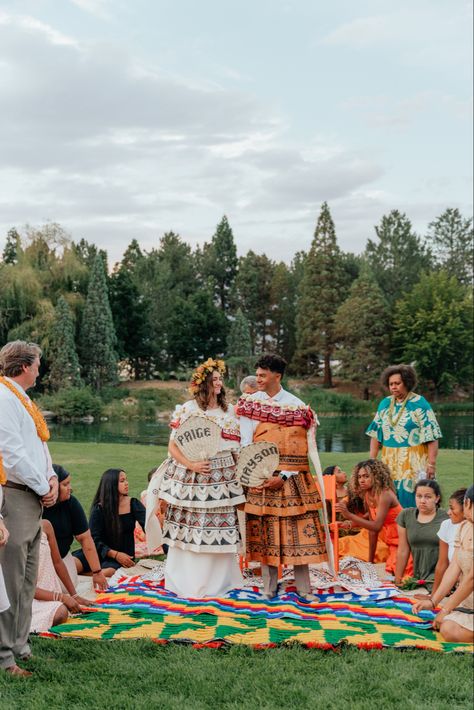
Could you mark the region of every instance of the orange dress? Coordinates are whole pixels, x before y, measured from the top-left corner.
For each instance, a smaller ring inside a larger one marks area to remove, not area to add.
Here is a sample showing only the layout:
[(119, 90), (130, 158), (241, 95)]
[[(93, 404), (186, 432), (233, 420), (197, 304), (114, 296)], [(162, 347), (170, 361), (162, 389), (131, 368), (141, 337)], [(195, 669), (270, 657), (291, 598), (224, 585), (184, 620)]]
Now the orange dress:
[[(399, 504), (389, 509), (381, 529), (379, 532), (374, 563), (385, 562), (386, 573), (395, 574), (395, 567), (399, 540), (396, 520), (398, 515), (403, 509)], [(369, 532), (366, 528), (356, 535), (345, 537), (339, 541), (339, 553), (341, 557), (346, 556), (352, 556), (360, 559), (364, 561), (369, 561)], [(413, 564), (411, 555), (404, 574), (410, 576), (413, 572)], [(376, 507), (369, 507), (369, 514), (371, 521), (376, 518), (377, 511)]]

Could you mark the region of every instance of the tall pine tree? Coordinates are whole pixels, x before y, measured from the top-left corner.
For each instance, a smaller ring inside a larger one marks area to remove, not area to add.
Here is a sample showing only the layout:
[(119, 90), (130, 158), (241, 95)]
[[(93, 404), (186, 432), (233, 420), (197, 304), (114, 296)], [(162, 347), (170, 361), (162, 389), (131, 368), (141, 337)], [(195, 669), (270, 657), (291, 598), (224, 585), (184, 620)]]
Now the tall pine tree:
[(426, 243), (433, 253), (435, 264), (446, 271), (449, 275), (454, 276), (462, 283), (466, 285), (473, 284), (473, 245), (474, 235), (472, 218), (468, 219), (463, 218), (458, 208), (449, 208), (437, 218), (428, 225), (428, 233), (426, 239)]
[(200, 257), (203, 276), (210, 284), (216, 301), (226, 315), (230, 309), (229, 295), (237, 273), (238, 259), (232, 230), (225, 215), (217, 226), (210, 244), (205, 243)]
[(390, 306), (393, 307), (397, 300), (417, 283), (422, 272), (430, 267), (430, 255), (424, 247), (420, 239), (414, 232), (410, 221), (406, 215), (396, 210), (392, 210), (389, 214), (383, 216), (380, 224), (375, 229), (378, 241), (368, 240), (365, 256), (370, 265), (378, 284), (384, 293)]
[(341, 375), (359, 384), (363, 391), (364, 400), (369, 398), (369, 387), (376, 380), (387, 363), (389, 351), (389, 337), (390, 315), (385, 298), (368, 267), (362, 267), (359, 277), (352, 283), (347, 300), (339, 306), (335, 319), (335, 334), (338, 341), (337, 357), (341, 362)]
[(17, 263), (22, 250), (21, 245), (21, 239), (19, 234), (15, 228), (13, 228), (8, 231), (5, 245), (2, 256), (2, 259), (5, 264), (15, 264)]
[(110, 306), (103, 257), (99, 252), (95, 257), (91, 271), (86, 301), (82, 317), (81, 340), (81, 361), (84, 379), (94, 390), (100, 390), (104, 385), (116, 383), (117, 379), (117, 355), (115, 351), (116, 339), (113, 320)]
[(335, 228), (328, 205), (324, 202), (321, 209), (310, 250), (304, 262), (304, 272), (300, 287), (297, 318), (297, 342), (296, 365), (308, 372), (318, 370), (320, 356), (324, 361), (324, 387), (332, 387), (331, 357), (335, 347), (334, 324), (335, 313), (343, 299), (344, 291), (343, 287), (344, 281), (341, 253), (337, 245)]
[(49, 381), (53, 390), (64, 388), (81, 386), (80, 367), (78, 356), (76, 350), (74, 335), (75, 329), (71, 310), (65, 298), (61, 295), (56, 305), (54, 322), (51, 329), (49, 340), (50, 344), (48, 354), (50, 366)]

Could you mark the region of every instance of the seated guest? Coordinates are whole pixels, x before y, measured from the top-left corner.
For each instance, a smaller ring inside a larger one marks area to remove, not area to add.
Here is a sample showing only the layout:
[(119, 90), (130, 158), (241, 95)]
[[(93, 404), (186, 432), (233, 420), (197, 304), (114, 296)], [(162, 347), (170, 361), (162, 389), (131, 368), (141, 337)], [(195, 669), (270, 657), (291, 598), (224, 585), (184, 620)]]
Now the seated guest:
[[(81, 605), (90, 606), (91, 602), (80, 597), (77, 593), (60, 554), (52, 526), (49, 521), (43, 519), (40, 546), (40, 551), (37, 583), (32, 608), (31, 632), (45, 632), (52, 626), (63, 623), (67, 620), (69, 613), (82, 613)], [(62, 593), (61, 581), (67, 591), (67, 593)]]
[[(146, 557), (150, 554), (155, 555), (160, 555), (167, 551), (168, 547), (167, 545), (161, 546), (155, 549), (150, 553), (148, 550), (146, 534), (145, 533), (138, 522), (136, 522), (134, 531), (135, 545), (135, 557), (140, 558)], [(163, 527), (164, 517), (166, 511), (167, 505), (166, 501), (161, 500), (160, 503), (160, 509), (156, 514), (160, 522), (161, 527)], [(147, 488), (141, 492), (140, 497), (142, 504), (146, 507)], [(149, 484), (157, 469), (156, 467), (155, 467), (148, 472), (147, 479)]]
[[(89, 528), (87, 518), (80, 502), (72, 494), (70, 473), (64, 468), (57, 464), (53, 464), (53, 468), (58, 477), (59, 485), (58, 499), (55, 505), (43, 510), (43, 518), (49, 521), (53, 527), (61, 557), (65, 563), (72, 581), (76, 586), (78, 574), (92, 575), (94, 588), (102, 590), (107, 589), (107, 581), (101, 567), (96, 549)], [(74, 537), (80, 545), (82, 549), (71, 554), (70, 550)]]
[(356, 464), (350, 482), (351, 496), (362, 499), (367, 517), (360, 516), (350, 512), (346, 503), (340, 500), (335, 509), (346, 519), (357, 526), (364, 529), (355, 536), (343, 538), (339, 544), (339, 556), (352, 556), (372, 563), (377, 562), (385, 562), (386, 571), (390, 574), (394, 574), (398, 543), (398, 535), (396, 521), (397, 516), (402, 510), (395, 492), (395, 489), (388, 466), (379, 460), (369, 459)]
[(240, 389), (242, 394), (253, 394), (258, 391), (257, 382), (256, 376), (250, 375), (243, 378), (240, 384)]
[(325, 468), (322, 475), (334, 475), (336, 480), (336, 495), (338, 500), (343, 500), (348, 498), (347, 475), (338, 465), (332, 465)]
[(135, 522), (139, 523), (144, 532), (145, 527), (146, 509), (138, 499), (128, 497), (128, 483), (126, 473), (120, 469), (107, 469), (102, 476), (91, 507), (91, 513), (89, 523), (93, 539), (99, 555), (101, 566), (106, 576), (111, 577), (119, 567), (130, 567), (134, 565), (135, 547), (134, 534)]
[(415, 495), (416, 507), (403, 509), (397, 517), (399, 544), (396, 564), (395, 581), (397, 585), (401, 584), (410, 553), (413, 557), (414, 567), (413, 575), (416, 579), (426, 581), (425, 585), (429, 590), (433, 584), (435, 571), (439, 555), (439, 542), (438, 533), (441, 523), (448, 518), (446, 511), (440, 509), (441, 497), (441, 491), (436, 479), (422, 479), (415, 485)]
[(439, 556), (435, 571), (435, 578), (433, 586), (432, 593), (435, 593), (454, 555), (454, 547), (456, 536), (459, 530), (460, 524), (464, 521), (463, 506), (464, 499), (466, 492), (466, 488), (461, 488), (453, 493), (449, 500), (447, 514), (449, 518), (441, 523), (438, 533), (439, 543)]
[(465, 519), (459, 526), (455, 544), (455, 552), (438, 588), (429, 598), (415, 602), (412, 610), (416, 613), (423, 609), (434, 609), (459, 581), (457, 589), (444, 603), (442, 608), (433, 621), (434, 628), (439, 630), (445, 641), (461, 643), (474, 643), (474, 594), (473, 589), (474, 575), (473, 552), (474, 506), (474, 486), (470, 485), (466, 492), (464, 500), (464, 515)]

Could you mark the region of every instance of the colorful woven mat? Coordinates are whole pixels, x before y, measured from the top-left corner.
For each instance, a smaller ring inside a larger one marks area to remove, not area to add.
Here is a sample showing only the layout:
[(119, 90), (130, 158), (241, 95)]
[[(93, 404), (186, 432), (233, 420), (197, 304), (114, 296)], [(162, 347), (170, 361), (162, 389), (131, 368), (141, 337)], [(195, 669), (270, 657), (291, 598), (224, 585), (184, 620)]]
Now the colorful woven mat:
[(364, 648), (407, 647), (445, 651), (473, 652), (473, 647), (468, 644), (445, 643), (431, 628), (432, 612), (423, 612), (423, 618), (412, 614), (410, 601), (400, 597), (394, 599), (386, 596), (393, 590), (381, 590), (382, 597), (378, 602), (371, 599), (335, 599), (335, 595), (323, 595), (319, 602), (305, 603), (296, 594), (290, 593), (271, 601), (263, 600), (259, 593), (248, 591), (237, 591), (225, 598), (210, 598), (203, 600), (181, 599), (152, 582), (129, 579), (97, 596), (97, 605), (85, 613), (71, 618), (66, 623), (51, 629), (51, 633), (63, 638), (120, 639), (150, 638), (159, 643), (174, 641), (203, 645), (243, 644), (258, 647), (269, 647), (281, 644), (298, 643), (305, 646), (329, 649), (344, 643)]

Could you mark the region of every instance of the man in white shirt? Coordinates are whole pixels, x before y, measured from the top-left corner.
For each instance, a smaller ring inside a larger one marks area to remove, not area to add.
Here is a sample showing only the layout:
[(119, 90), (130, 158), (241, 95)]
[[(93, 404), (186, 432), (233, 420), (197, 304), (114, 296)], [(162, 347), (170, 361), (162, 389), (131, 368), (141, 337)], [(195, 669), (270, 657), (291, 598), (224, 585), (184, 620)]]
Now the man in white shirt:
[(42, 507), (54, 505), (58, 491), (58, 484), (46, 442), (49, 432), (41, 414), (26, 394), (26, 390), (34, 386), (39, 372), (41, 350), (37, 345), (20, 341), (13, 341), (5, 345), (0, 351), (0, 461), (4, 499), (1, 513), (10, 534), (8, 544), (0, 549), (0, 563), (3, 569), (10, 608), (0, 614), (0, 667), (15, 676), (30, 676), (30, 672), (17, 666), (16, 659), (29, 660), (31, 653), (28, 638), (31, 620), (31, 609), (37, 580)]
[(241, 446), (260, 441), (272, 442), (278, 446), (280, 457), (280, 469), (260, 487), (248, 489), (245, 507), (246, 519), (246, 559), (261, 562), (265, 594), (269, 599), (276, 595), (279, 564), (293, 565), (297, 590), (300, 596), (310, 601), (315, 599), (311, 591), (308, 565), (327, 560), (324, 531), (319, 518), (319, 511), (322, 507), (321, 499), (309, 467), (308, 454), (307, 431), (313, 425), (314, 417), (310, 407), (280, 386), (287, 362), (277, 355), (268, 354), (261, 357), (256, 364), (256, 373), (258, 392), (250, 396), (242, 396), (237, 405), (237, 412), (240, 416)]

